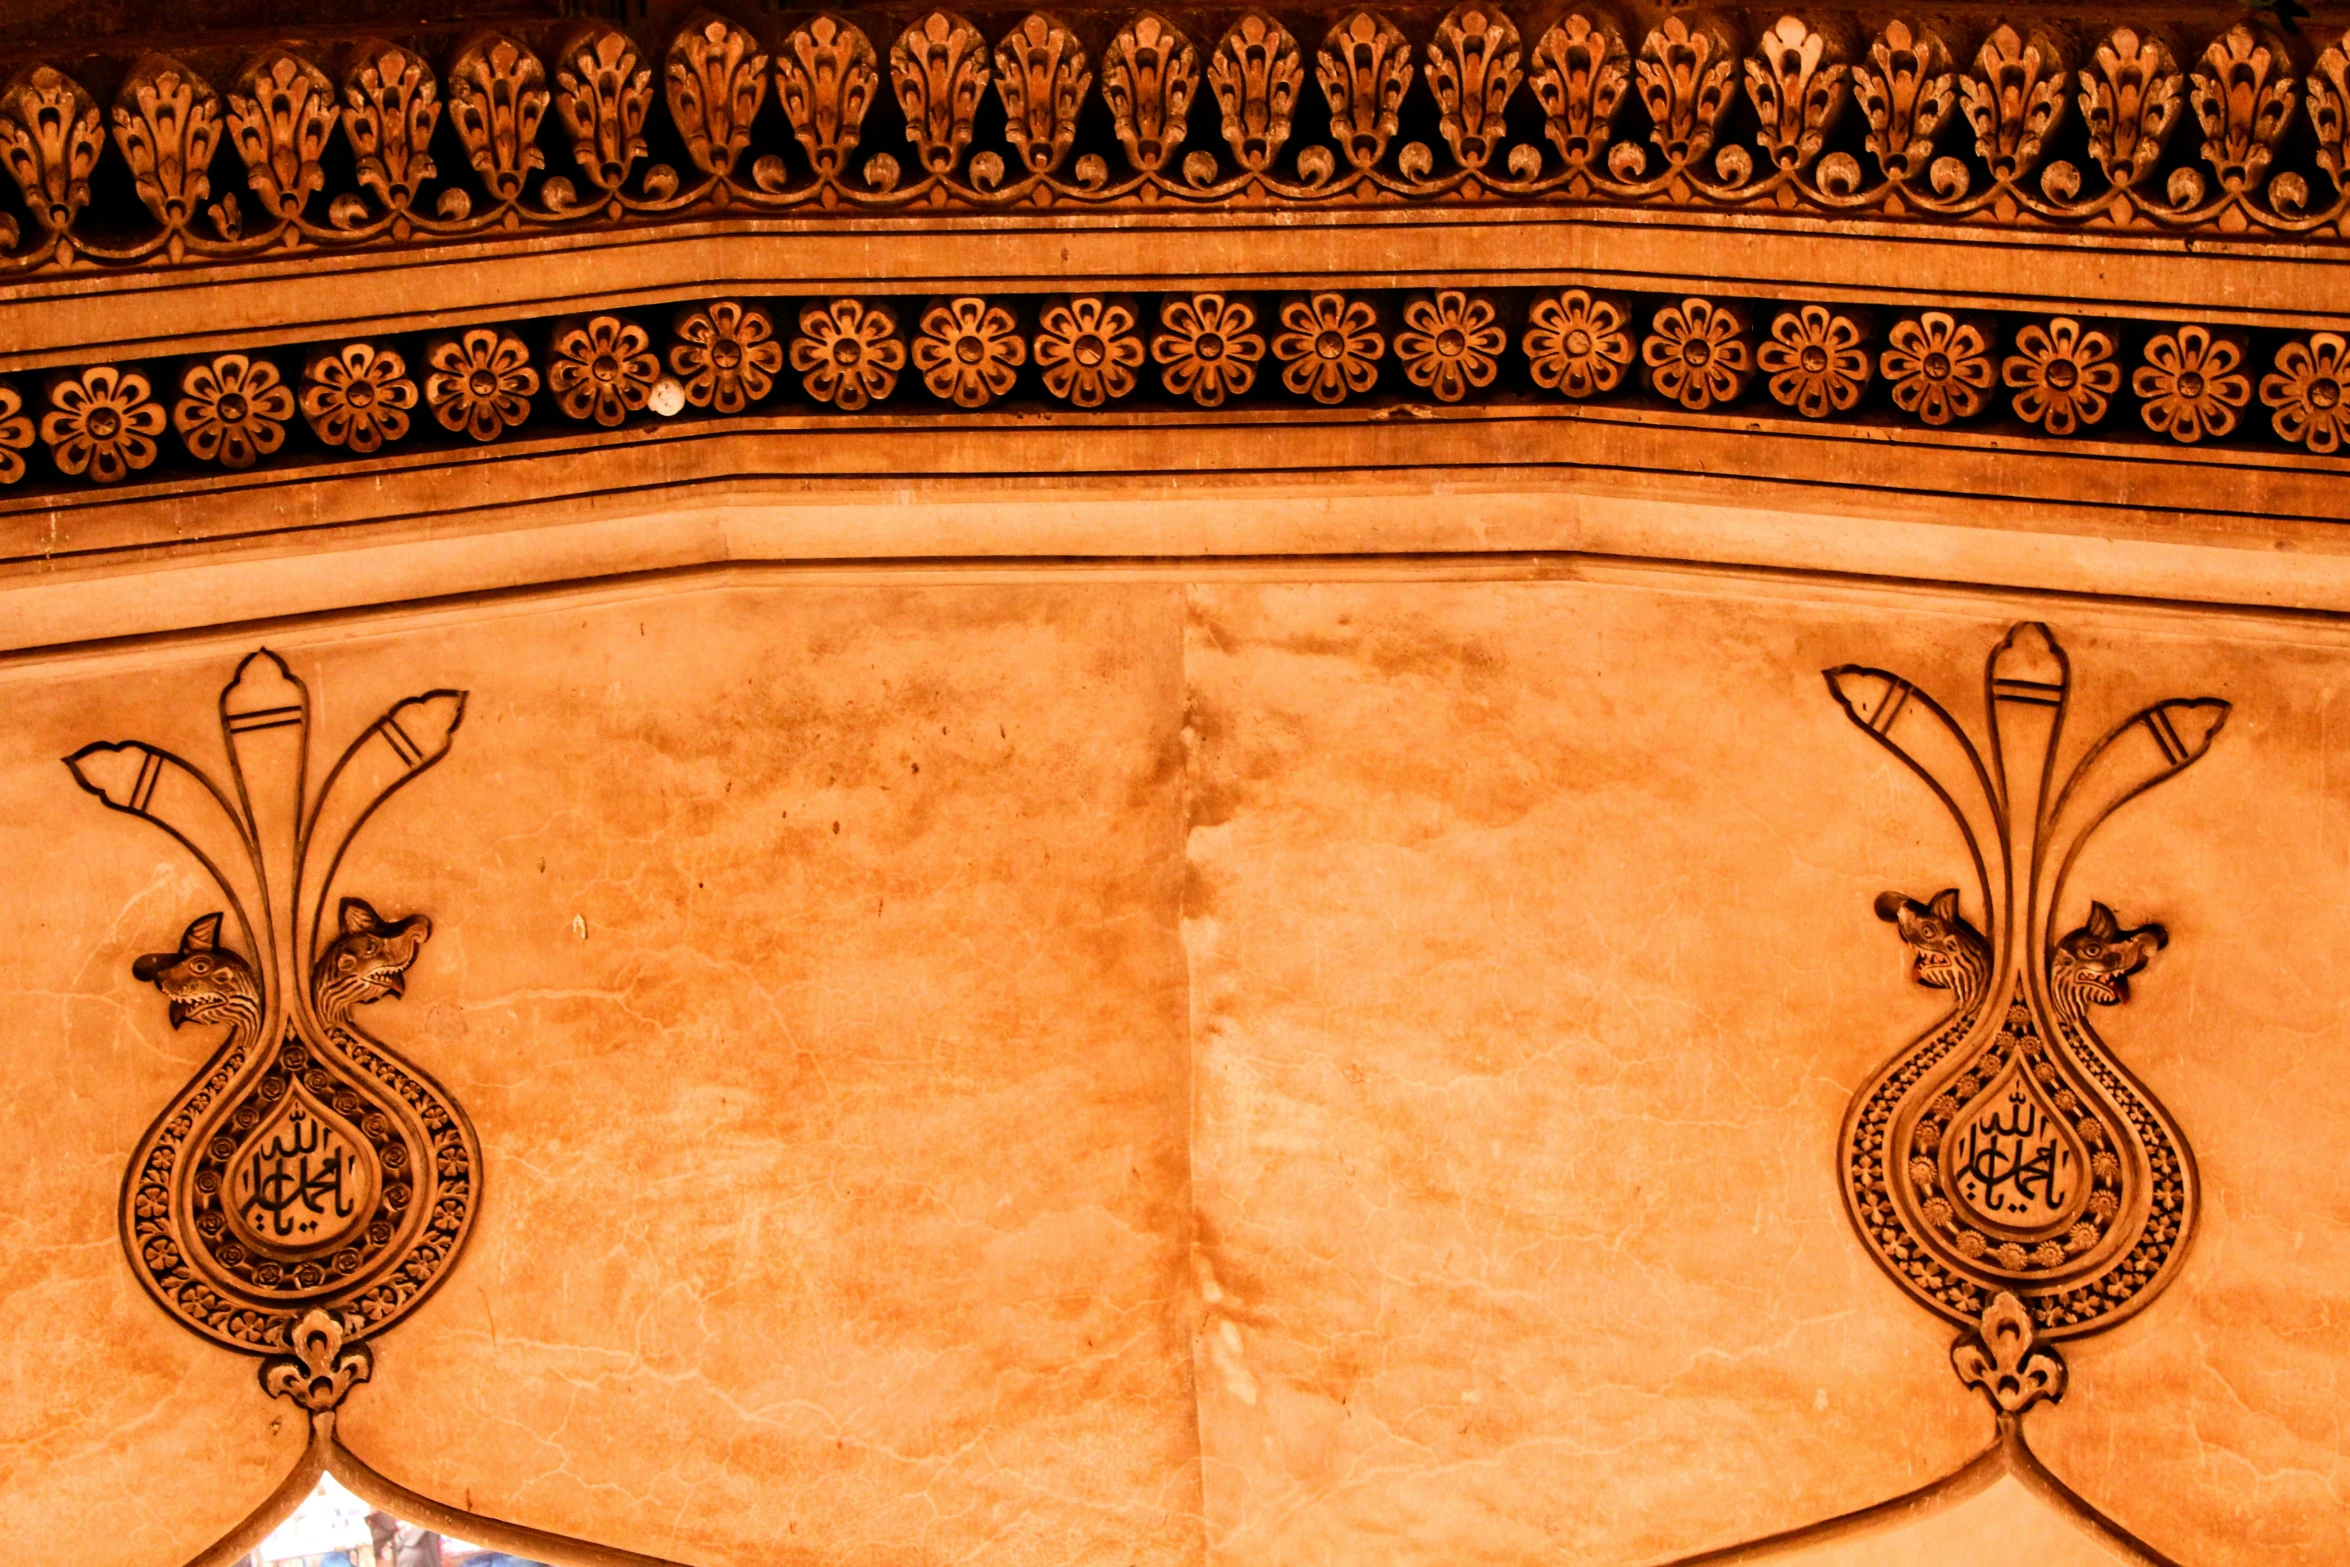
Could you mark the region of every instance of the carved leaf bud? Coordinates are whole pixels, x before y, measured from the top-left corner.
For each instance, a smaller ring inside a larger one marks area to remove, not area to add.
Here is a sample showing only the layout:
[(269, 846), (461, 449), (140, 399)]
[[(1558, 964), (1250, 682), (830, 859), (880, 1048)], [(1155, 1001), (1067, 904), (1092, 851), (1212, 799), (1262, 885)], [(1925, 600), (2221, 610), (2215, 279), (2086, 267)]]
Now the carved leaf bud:
[(1196, 52), (1183, 34), (1161, 16), (1147, 12), (1131, 20), (1113, 39), (1103, 60), (1103, 96), (1112, 113), (1116, 133), (1137, 170), (1158, 172), (1188, 134), (1188, 109), (1199, 84)]
[(1506, 107), (1522, 79), (1520, 34), (1509, 18), (1498, 10), (1474, 0), (1457, 7), (1441, 21), (1426, 52), (1428, 81), (1440, 112), (1439, 131), (1458, 162), (1467, 169), (1483, 169), (1506, 136)]
[(982, 35), (967, 19), (935, 10), (909, 26), (890, 48), (891, 80), (906, 121), (906, 134), (924, 167), (936, 175), (953, 171), (971, 137), (974, 117), (986, 79), (987, 53)]
[(690, 159), (704, 172), (724, 178), (748, 146), (751, 126), (765, 93), (769, 60), (746, 30), (719, 17), (699, 18), (671, 43), (666, 64), (667, 102)]
[(1049, 173), (1065, 158), (1076, 133), (1078, 115), (1092, 83), (1084, 50), (1068, 27), (1053, 17), (1032, 13), (1001, 41), (995, 53), (997, 91), (1006, 113), (1005, 136), (1031, 174)]
[(45, 65), (22, 70), (0, 93), (0, 158), (20, 188), (34, 220), (51, 232), (64, 233), (90, 199), (89, 179), (103, 148), (99, 109), (87, 92), (75, 80)]
[(569, 37), (557, 54), (553, 106), (570, 135), (574, 157), (582, 174), (600, 190), (612, 192), (622, 185), (635, 161), (648, 151), (642, 130), (652, 97), (652, 74), (629, 37), (607, 27), (584, 30)]
[(796, 137), (820, 179), (837, 179), (846, 168), (879, 87), (878, 59), (869, 38), (855, 26), (829, 15), (818, 15), (791, 33), (775, 59), (777, 95)]
[(544, 155), (535, 138), (549, 102), (543, 65), (521, 42), (502, 33), (486, 33), (467, 42), (452, 63), (449, 82), (449, 113), (474, 169), (495, 201), (506, 205), (520, 199), (528, 172), (544, 167)]
[[(1208, 67), (1208, 81), (1221, 109), (1221, 132), (1241, 167), (1252, 172), (1267, 168), (1289, 136), (1296, 98), (1304, 79), (1295, 39), (1277, 22), (1260, 12), (1250, 12), (1237, 20), (1220, 41)], [(1195, 154), (1186, 160), (1187, 179), (1191, 176), (1194, 160), (1204, 155)]]
[(1330, 135), (1355, 168), (1368, 168), (1379, 162), (1398, 126), (1398, 110), (1413, 76), (1409, 45), (1399, 30), (1382, 15), (1360, 9), (1342, 18), (1328, 33), (1317, 55), (1316, 77), (1330, 108)]

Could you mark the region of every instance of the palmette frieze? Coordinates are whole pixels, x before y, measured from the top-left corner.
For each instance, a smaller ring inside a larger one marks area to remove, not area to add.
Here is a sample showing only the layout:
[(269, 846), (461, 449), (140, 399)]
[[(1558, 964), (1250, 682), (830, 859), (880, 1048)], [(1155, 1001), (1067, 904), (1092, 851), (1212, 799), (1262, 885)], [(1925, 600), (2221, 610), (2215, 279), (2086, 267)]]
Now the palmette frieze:
[(1866, 29), (1841, 12), (1672, 12), (1645, 26), (1592, 5), (1575, 6), (1531, 35), (1502, 8), (1472, 0), (1440, 15), (1355, 9), (1332, 23), (1253, 10), (1228, 23), (1144, 11), (1118, 22), (936, 10), (901, 26), (824, 13), (787, 28), (702, 13), (672, 38), (638, 37), (603, 23), (408, 44), (377, 38), (286, 42), (203, 67), (154, 51), (126, 61), (109, 102), (55, 64), (27, 64), (0, 89), (0, 157), (20, 199), (0, 216), (0, 273), (229, 259), (742, 216), (1547, 206), (2333, 242), (2350, 233), (2350, 35), (2289, 37), (2254, 19), (2154, 25), (2121, 13), (2076, 26), (2022, 13), (1979, 23), (1896, 17)]
[(1521, 418), (1602, 406), (1749, 433), (1830, 427), (1923, 433), (1988, 450), (2194, 447), (2214, 462), (2333, 459), (2350, 440), (2350, 327), (2299, 333), (2196, 322), (2109, 319), (2084, 311), (1903, 310), (1686, 291), (1642, 295), (1592, 288), (1247, 291), (1204, 285), (1158, 292), (738, 299), (76, 368), (0, 381), (0, 489), (57, 490), (269, 467), (402, 461), (410, 451), (493, 445), (527, 435), (792, 415), (884, 422), (910, 415), (1050, 414), (1080, 429), (1088, 416), (1248, 422), (1308, 409), (1491, 411)]

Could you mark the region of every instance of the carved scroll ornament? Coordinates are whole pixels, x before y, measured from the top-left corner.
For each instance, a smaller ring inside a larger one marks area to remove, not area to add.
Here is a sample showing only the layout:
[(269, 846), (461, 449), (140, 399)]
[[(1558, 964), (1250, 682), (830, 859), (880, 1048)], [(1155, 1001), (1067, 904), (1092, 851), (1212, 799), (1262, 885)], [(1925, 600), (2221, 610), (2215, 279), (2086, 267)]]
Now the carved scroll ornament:
[(180, 1325), (227, 1349), (258, 1357), (261, 1388), (305, 1411), (312, 1440), (291, 1474), (240, 1523), (189, 1567), (234, 1567), (307, 1496), (323, 1471), (377, 1506), (558, 1567), (672, 1567), (655, 1559), (486, 1518), (409, 1492), (353, 1454), (336, 1432), (336, 1413), (354, 1389), (379, 1374), (373, 1339), (420, 1307), (450, 1274), (479, 1211), (482, 1151), (461, 1105), (430, 1073), (365, 1027), (363, 1009), (401, 994), (434, 927), (422, 911), (391, 917), (358, 896), (332, 897), (351, 842), (389, 797), (446, 757), (465, 710), (466, 692), (435, 689), (394, 704), (355, 737), (319, 776), (312, 768), (309, 689), (268, 649), (247, 656), (218, 700), (228, 768), (224, 778), (157, 746), (133, 741), (91, 744), (66, 759), (76, 781), (107, 806), (162, 828), (214, 878), (223, 906), (194, 918), (172, 947), (137, 958), (132, 974), (162, 993), (169, 1026), (219, 1032), (208, 1056), (136, 1143), (122, 1188), (121, 1237), (132, 1268), (155, 1302)]
[(2129, 925), (2103, 901), (2075, 911), (2065, 896), (2077, 857), (2113, 810), (2194, 764), (2217, 737), (2230, 706), (2212, 697), (2163, 701), (2132, 715), (2061, 773), (2055, 764), (2070, 696), (2070, 663), (2044, 626), (2022, 624), (1994, 652), (1987, 667), (1988, 747), (1979, 747), (1942, 705), (1897, 674), (1849, 665), (1827, 672), (1831, 690), (1851, 720), (1923, 778), (1950, 812), (1969, 851), (1977, 925), (1957, 887), (1923, 898), (1887, 891), (1875, 907), (1908, 947), (1915, 980), (1951, 998), (1944, 1021), (1887, 1061), (1854, 1098), (1844, 1131), (1845, 1197), (1855, 1228), (1877, 1261), (1925, 1307), (1969, 1327), (2003, 1294), (2022, 1302), (2040, 1338), (2052, 1342), (2104, 1329), (2142, 1310), (2172, 1280), (2195, 1223), (2198, 1189), (2192, 1153), (2172, 1116), (2097, 1033), (2091, 1014), (2128, 1001), (2131, 981), (2168, 942), (2160, 924)]
[(2199, 1186), (2192, 1152), (2172, 1115), (2091, 1025), (2093, 1012), (2127, 1002), (2131, 981), (2168, 942), (2160, 924), (2129, 925), (2105, 902), (2068, 900), (2069, 878), (2086, 844), (2116, 809), (2188, 768), (2210, 748), (2231, 709), (2217, 698), (2169, 699), (2139, 710), (2059, 767), (2071, 689), (2071, 662), (2043, 624), (2014, 626), (1987, 661), (1983, 744), (1917, 684), (1886, 670), (1848, 664), (1824, 672), (1832, 695), (1849, 719), (1926, 783), (1957, 825), (1971, 876), (1926, 898), (1888, 890), (1874, 904), (1907, 946), (1911, 976), (1950, 999), (1943, 1019), (1885, 1061), (1852, 1096), (1838, 1152), (1848, 1217), (1870, 1255), (1916, 1301), (1960, 1329), (1950, 1359), (1961, 1384), (1982, 1394), (1995, 1420), (1995, 1439), (1966, 1465), (1899, 1498), (1690, 1560), (1688, 1567), (1817, 1539), (1893, 1527), (2007, 1479), (2138, 1567), (2177, 1567), (2047, 1470), (2025, 1437), (2025, 1413), (2063, 1398), (2070, 1377), (2059, 1343), (2104, 1330), (2145, 1309), (2175, 1277), (2195, 1226)]
[[(2124, 14), (2076, 25), (2022, 14), (1980, 25), (1896, 15), (1862, 28), (1840, 12), (1671, 12), (1640, 35), (1597, 6), (1573, 6), (1530, 36), (1499, 7), (1467, 0), (1415, 35), (1378, 10), (1355, 8), (1332, 23), (1250, 9), (1213, 32), (1149, 11), (1092, 32), (1046, 11), (986, 24), (937, 8), (906, 22), (824, 12), (770, 33), (703, 11), (667, 38), (608, 27), (470, 35), (439, 62), (394, 41), (271, 47), (252, 57), (222, 94), (181, 60), (151, 53), (132, 62), (108, 113), (56, 65), (30, 65), (0, 89), (0, 160), (23, 194), (29, 225), (0, 214), (0, 272), (440, 240), (722, 214), (1282, 205), (1561, 203), (1713, 213), (2213, 234), (2340, 242), (2350, 210), (2344, 141), (2350, 101), (2350, 34), (2299, 43), (2250, 20), (2209, 32), (2165, 33)], [(143, 233), (84, 221), (96, 169), (118, 158), (151, 222)], [(224, 140), (242, 166), (246, 193), (212, 189), (212, 153)], [(444, 112), (465, 158), (442, 168), (426, 149)], [(885, 96), (902, 113), (902, 133), (866, 124)], [(1402, 136), (1417, 108), (1436, 129), (1433, 143)], [(1215, 102), (1213, 125), (1190, 114), (1203, 89)], [(1110, 134), (1087, 128), (1097, 90)]]
[(328, 908), (334, 874), (358, 829), (388, 796), (445, 756), (464, 709), (464, 692), (436, 690), (398, 704), (370, 725), (312, 788), (308, 691), (273, 653), (248, 656), (219, 702), (230, 767), (225, 785), (183, 758), (138, 742), (91, 745), (68, 759), (76, 780), (110, 807), (154, 823), (185, 845), (216, 878), (226, 909), (195, 918), (172, 949), (139, 958), (133, 971), (164, 994), (171, 1026), (223, 1029), (212, 1056), (150, 1126), (134, 1155), (121, 1218), (125, 1247), (148, 1292), (182, 1323), (234, 1350), (279, 1358), (292, 1352), (302, 1319), (321, 1312), (354, 1344), (398, 1320), (429, 1296), (462, 1246), (479, 1198), (480, 1149), (460, 1106), (432, 1077), (363, 1027), (359, 1008), (399, 994), (433, 927), (423, 913), (389, 918), (356, 896)]

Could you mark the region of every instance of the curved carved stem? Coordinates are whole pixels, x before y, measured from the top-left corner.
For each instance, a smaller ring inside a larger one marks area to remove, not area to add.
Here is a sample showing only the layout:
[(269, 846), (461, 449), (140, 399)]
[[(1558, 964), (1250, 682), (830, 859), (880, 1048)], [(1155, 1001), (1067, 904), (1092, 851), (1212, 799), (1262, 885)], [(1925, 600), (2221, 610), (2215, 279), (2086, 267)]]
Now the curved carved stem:
[(335, 1435), (329, 1424), (324, 1469), (357, 1496), (394, 1515), (456, 1537), (558, 1567), (684, 1567), (673, 1561), (512, 1523), (454, 1507), (404, 1487), (367, 1464)]
[(332, 1444), (333, 1411), (329, 1410), (313, 1416), (309, 1441), (299, 1459), (279, 1485), (237, 1525), (187, 1562), (187, 1567), (240, 1567), (262, 1541), (290, 1516), (313, 1491), (321, 1474), (326, 1472)]

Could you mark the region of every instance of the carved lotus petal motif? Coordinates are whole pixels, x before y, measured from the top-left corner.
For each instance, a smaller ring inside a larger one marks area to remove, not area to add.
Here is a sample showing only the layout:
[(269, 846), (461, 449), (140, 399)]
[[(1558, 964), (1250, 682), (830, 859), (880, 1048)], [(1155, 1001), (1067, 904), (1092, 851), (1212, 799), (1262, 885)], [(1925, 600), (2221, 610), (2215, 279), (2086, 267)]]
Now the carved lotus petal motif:
[(219, 96), (201, 78), (172, 57), (150, 53), (137, 60), (118, 93), (113, 113), (114, 138), (132, 172), (139, 199), (167, 230), (183, 229), (196, 215), (210, 191), (208, 167), (222, 129)]
[(2306, 81), (2309, 118), (2317, 141), (2315, 164), (2340, 184), (2350, 175), (2350, 158), (2345, 152), (2346, 136), (2350, 136), (2350, 30), (2321, 50)]
[(264, 209), (283, 221), (297, 219), (311, 196), (324, 188), (325, 174), (321, 161), (340, 114), (331, 82), (318, 67), (282, 49), (259, 54), (245, 65), (228, 100), (228, 123), (234, 145), (248, 171), (248, 183)]
[(977, 107), (987, 79), (987, 50), (981, 34), (968, 20), (936, 10), (905, 29), (890, 51), (891, 79), (906, 120), (906, 134), (924, 166), (936, 174), (952, 171), (970, 140)]
[(1977, 153), (1990, 165), (1995, 182), (2018, 182), (2038, 166), (2044, 141), (2061, 122), (2066, 101), (2063, 89), (2066, 69), (2063, 50), (2052, 34), (2035, 30), (2027, 40), (2004, 22), (1986, 38), (1977, 54), (1975, 74), (1961, 78), (1959, 88), (1966, 115), (1976, 134)]
[(2203, 158), (2216, 172), (2224, 190), (2237, 191), (2255, 182), (2268, 165), (2292, 117), (2297, 89), (2283, 50), (2240, 23), (2208, 46), (2191, 77), (2190, 97), (2204, 133)]
[(344, 79), (345, 133), (355, 155), (357, 176), (362, 186), (394, 213), (404, 213), (411, 205), (423, 183), (437, 176), (437, 166), (427, 150), (441, 113), (437, 82), (423, 59), (412, 51), (378, 40), (365, 40), (353, 48), (353, 59)]
[(1522, 79), (1519, 31), (1504, 13), (1477, 0), (1456, 7), (1439, 24), (1426, 52), (1428, 83), (1440, 110), (1439, 132), (1463, 168), (1481, 169), (1489, 162), (1506, 135), (1506, 108)]
[(1361, 169), (1378, 163), (1398, 126), (1398, 110), (1414, 74), (1408, 42), (1394, 24), (1376, 13), (1358, 10), (1342, 18), (1328, 33), (1317, 56), (1316, 77), (1330, 109), (1330, 134), (1350, 163)]
[(1653, 122), (1652, 134), (1669, 165), (1677, 168), (1697, 162), (1711, 147), (1720, 123), (1734, 103), (1732, 81), (1736, 65), (1735, 43), (1720, 23), (1702, 17), (1694, 29), (1682, 16), (1672, 15), (1648, 35), (1634, 68), (1639, 94)]
[(104, 147), (98, 107), (78, 82), (48, 66), (35, 66), (19, 73), (0, 94), (0, 158), (21, 190), (34, 220), (53, 232), (64, 232), (90, 200), (89, 178)]
[(1747, 88), (1760, 120), (1756, 140), (1777, 167), (1792, 169), (1806, 168), (1818, 157), (1847, 99), (1848, 69), (1841, 59), (1841, 47), (1794, 16), (1783, 17), (1765, 32), (1754, 56), (1746, 62)]
[(1084, 50), (1066, 24), (1042, 14), (1030, 14), (998, 45), (995, 55), (997, 92), (1006, 112), (1005, 136), (1030, 173), (1049, 173), (1065, 159), (1076, 132), (1078, 114), (1093, 82)]
[(1902, 184), (1925, 172), (1934, 160), (1934, 137), (1953, 107), (1957, 92), (1948, 49), (1938, 35), (1897, 17), (1888, 23), (1869, 51), (1868, 60), (1854, 68), (1851, 87), (1867, 122), (1866, 146), (1890, 180)]
[(2090, 154), (2114, 185), (2131, 186), (2155, 165), (2180, 112), (2182, 80), (2167, 46), (2159, 39), (2123, 27), (2116, 30), (2092, 52), (2091, 68), (2080, 71), (2080, 106), (2089, 134)]

